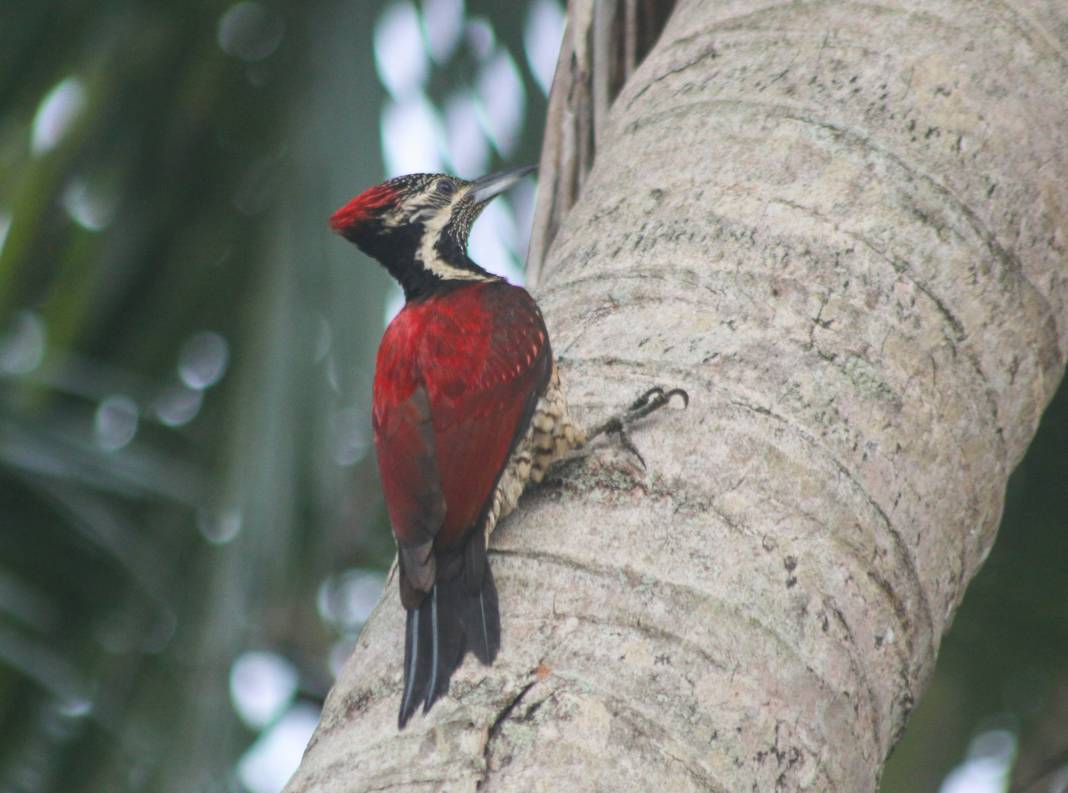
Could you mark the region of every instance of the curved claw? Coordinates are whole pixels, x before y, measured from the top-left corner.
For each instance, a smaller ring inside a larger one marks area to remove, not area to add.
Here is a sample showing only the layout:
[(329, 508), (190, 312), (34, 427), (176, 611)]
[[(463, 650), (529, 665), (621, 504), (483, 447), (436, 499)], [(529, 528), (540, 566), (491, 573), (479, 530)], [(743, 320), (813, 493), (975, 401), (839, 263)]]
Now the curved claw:
[(662, 400), (665, 395), (664, 389), (659, 386), (654, 386), (635, 399), (633, 403), (629, 406), (628, 410), (631, 411), (637, 410), (647, 406), (652, 401)]
[(684, 409), (688, 407), (689, 395), (684, 389), (678, 388), (667, 390), (660, 386), (655, 386), (642, 393), (621, 415), (612, 417), (589, 431), (587, 441), (603, 434), (610, 433), (619, 435), (623, 446), (637, 456), (644, 468), (645, 462), (642, 456), (627, 435), (626, 430), (628, 426), (670, 403), (671, 399), (677, 396), (682, 399)]
[(684, 409), (689, 405), (689, 394), (683, 388), (675, 388), (667, 390), (660, 386), (654, 386), (643, 393), (629, 406), (628, 412), (638, 411), (648, 407), (651, 411), (670, 402), (673, 397), (677, 396), (682, 399)]
[(688, 408), (689, 400), (688, 392), (681, 388), (674, 388), (664, 394), (665, 402), (669, 402), (675, 396), (681, 397), (684, 409)]

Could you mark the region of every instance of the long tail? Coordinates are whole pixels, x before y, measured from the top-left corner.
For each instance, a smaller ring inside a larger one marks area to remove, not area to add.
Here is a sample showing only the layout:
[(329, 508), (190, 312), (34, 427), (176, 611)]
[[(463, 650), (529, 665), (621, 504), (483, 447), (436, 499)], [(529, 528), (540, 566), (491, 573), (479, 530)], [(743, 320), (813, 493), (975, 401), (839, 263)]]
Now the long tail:
[(437, 582), (419, 606), (407, 611), (404, 666), (404, 689), (398, 719), (399, 728), (403, 728), (422, 702), (424, 713), (448, 690), (451, 677), (469, 650), (483, 663), (489, 665), (495, 659), (500, 645), (500, 624), (497, 593), (490, 568), (486, 563), (480, 589), (473, 592), (465, 583), (462, 575)]

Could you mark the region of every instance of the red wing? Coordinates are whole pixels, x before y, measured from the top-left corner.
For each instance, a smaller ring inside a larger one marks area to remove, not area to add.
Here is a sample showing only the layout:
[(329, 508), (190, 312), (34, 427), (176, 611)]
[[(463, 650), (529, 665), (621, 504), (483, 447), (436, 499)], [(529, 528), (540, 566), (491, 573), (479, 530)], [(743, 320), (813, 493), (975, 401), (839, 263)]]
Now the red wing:
[(502, 282), (456, 290), (438, 299), (407, 306), (390, 326), (380, 348), (375, 381), (374, 429), (383, 489), (393, 529), (401, 549), (401, 562), (413, 586), (425, 592), (434, 581), (432, 548), (455, 547), (477, 527), (516, 441), (526, 430), (539, 395), (544, 392), (551, 370), (551, 352), (544, 323), (532, 298), (525, 291)]
[[(435, 335), (424, 350), (422, 373), (427, 384), (434, 430), (437, 465), (447, 510), (445, 521), (436, 543), (440, 548), (458, 544), (481, 519), (511, 452), (528, 425), (539, 394), (543, 393), (551, 372), (551, 352), (542, 318), (526, 291), (502, 284), (500, 292), (486, 294), (487, 314), (494, 322), (480, 331), (488, 337), (480, 349), (473, 350), (466, 361), (454, 359), (464, 340), (445, 333)], [(452, 365), (437, 368), (429, 362), (451, 359)], [(443, 357), (445, 344), (452, 348)]]
[(397, 404), (385, 406), (375, 414), (375, 436), (383, 491), (394, 533), (399, 543), (402, 564), (408, 579), (415, 588), (426, 591), (433, 585), (435, 572), (431, 549), (447, 512), (435, 455), (435, 442), (427, 390), (421, 385), (415, 388), (408, 399)]

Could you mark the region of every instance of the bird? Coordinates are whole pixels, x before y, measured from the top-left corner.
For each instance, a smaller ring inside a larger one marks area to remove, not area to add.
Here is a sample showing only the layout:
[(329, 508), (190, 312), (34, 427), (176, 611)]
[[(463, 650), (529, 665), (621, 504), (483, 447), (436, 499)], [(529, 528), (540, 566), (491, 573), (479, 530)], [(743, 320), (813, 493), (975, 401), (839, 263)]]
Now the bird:
[(451, 678), (469, 651), (485, 666), (493, 663), (501, 644), (498, 595), (487, 557), (487, 541), (496, 524), (515, 508), (526, 483), (542, 481), (550, 465), (604, 432), (615, 432), (634, 453), (625, 431), (631, 422), (663, 405), (682, 390), (649, 389), (623, 414), (585, 432), (571, 417), (541, 310), (528, 291), (477, 265), (466, 252), (471, 226), (487, 204), (535, 170), (527, 166), (468, 180), (440, 173), (407, 174), (366, 189), (332, 213), (330, 227), (382, 265), (403, 289), (405, 303), (384, 331), (376, 357), (371, 421), (382, 489), (397, 548), (399, 595), (406, 613), (403, 687), (397, 725), (402, 730), (421, 705), (425, 714), (448, 690)]

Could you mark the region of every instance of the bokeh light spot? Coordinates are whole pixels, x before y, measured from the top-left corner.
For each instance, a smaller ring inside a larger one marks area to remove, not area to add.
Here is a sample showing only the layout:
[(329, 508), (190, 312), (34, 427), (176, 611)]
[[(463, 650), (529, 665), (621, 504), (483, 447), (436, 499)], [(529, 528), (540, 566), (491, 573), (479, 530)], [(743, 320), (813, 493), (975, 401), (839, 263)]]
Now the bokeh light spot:
[(83, 180), (76, 179), (71, 181), (62, 194), (60, 202), (70, 218), (81, 227), (93, 232), (101, 231), (108, 226), (113, 218), (115, 207), (113, 198), (92, 187)]
[(263, 60), (275, 52), (283, 39), (285, 28), (284, 23), (280, 15), (258, 2), (247, 1), (237, 3), (225, 11), (219, 19), (217, 31), (217, 40), (221, 49), (229, 55), (251, 63)]
[(211, 331), (204, 331), (195, 334), (187, 340), (180, 351), (178, 367), (178, 372), (181, 379), (189, 388), (203, 390), (217, 383), (224, 375), (228, 364), (229, 354), (228, 344), (223, 336)]
[(331, 418), (330, 436), (332, 449), (332, 457), (335, 463), (341, 466), (350, 466), (362, 460), (366, 455), (370, 446), (369, 419), (364, 409), (349, 406), (336, 411)]
[(0, 253), (2, 253), (11, 224), (11, 215), (5, 212), (0, 212)]
[(479, 115), (477, 104), (469, 92), (453, 94), (445, 103), (445, 135), (449, 159), (454, 173), (466, 177), (473, 178), (483, 175), (488, 169), (490, 150), (488, 141), (478, 119)]
[(305, 748), (319, 721), (319, 710), (304, 702), (295, 705), (266, 733), (257, 740), (241, 759), (238, 766), (238, 776), (241, 783), (250, 793), (279, 793), (297, 768)]
[(153, 409), (160, 422), (169, 427), (181, 427), (193, 420), (199, 412), (203, 399), (203, 391), (178, 384), (166, 386), (153, 402)]
[(19, 310), (12, 316), (8, 329), (0, 339), (0, 372), (12, 375), (25, 375), (35, 370), (42, 362), (46, 347), (46, 333), (45, 326), (38, 314), (28, 310)]
[(489, 21), (481, 17), (475, 17), (468, 21), (465, 30), (465, 38), (468, 47), (478, 60), (484, 60), (490, 56), (494, 50), (496, 39), (492, 26)]
[(330, 324), (326, 317), (321, 314), (317, 314), (315, 320), (315, 334), (313, 352), (313, 360), (317, 363), (324, 361), (331, 350), (333, 336)]
[(342, 632), (355, 632), (364, 624), (380, 597), (385, 583), (385, 577), (381, 572), (366, 569), (354, 568), (330, 577), (323, 582), (318, 591), (317, 604), (320, 617)]
[(532, 75), (544, 94), (548, 95), (551, 85), (562, 38), (564, 23), (564, 12), (556, 0), (534, 0), (529, 8), (523, 35), (525, 55)]
[(383, 85), (395, 99), (402, 100), (419, 91), (427, 79), (429, 66), (421, 31), (418, 12), (412, 2), (395, 2), (383, 10), (375, 25), (374, 34), (374, 49), (376, 69)]
[(995, 729), (982, 732), (971, 741), (965, 761), (948, 774), (939, 789), (939, 793), (1004, 793), (1008, 788), (1008, 783), (1017, 748), (1016, 736), (1010, 731), (1005, 729)]
[(261, 729), (274, 720), (291, 701), (297, 690), (298, 674), (290, 661), (274, 652), (262, 651), (250, 651), (241, 654), (232, 664), (229, 684), (231, 699), (235, 710), (241, 719), (252, 729)]
[(91, 713), (93, 703), (88, 697), (73, 697), (61, 701), (57, 706), (57, 710), (61, 715), (71, 719), (78, 719), (86, 717)]
[(31, 139), (31, 148), (34, 154), (40, 155), (54, 149), (64, 138), (87, 104), (87, 93), (81, 80), (75, 77), (68, 77), (60, 82), (43, 97), (36, 112), (32, 126)]
[(205, 509), (198, 510), (197, 519), (198, 529), (204, 538), (213, 544), (220, 545), (230, 542), (240, 533), (243, 523), (241, 510), (235, 507), (216, 512)]
[(513, 208), (515, 229), (514, 250), (518, 259), (522, 261), (526, 261), (529, 244), (535, 206), (537, 187), (537, 181), (535, 177), (529, 176), (515, 186), (509, 193), (509, 199)]
[(488, 204), (471, 231), (469, 247), (471, 258), (489, 271), (507, 278), (511, 283), (523, 284), (523, 272), (519, 265), (513, 247), (516, 236), (513, 217), (506, 199), (499, 198)]
[(488, 131), (497, 150), (503, 158), (509, 159), (517, 144), (525, 113), (525, 93), (520, 75), (513, 59), (507, 50), (501, 49), (479, 69), (476, 85), (483, 116), (488, 126)]
[(386, 172), (390, 177), (413, 172), (437, 172), (442, 170), (442, 161), (437, 144), (441, 137), (441, 123), (436, 110), (422, 94), (418, 94), (401, 103), (388, 102), (382, 112), (381, 135)]
[(118, 394), (108, 397), (101, 402), (96, 411), (94, 421), (94, 434), (98, 446), (107, 451), (116, 451), (125, 447), (133, 440), (138, 428), (140, 411), (136, 403), (125, 395)]
[(464, 0), (424, 0), (423, 5), (424, 23), (428, 47), (431, 55), (438, 63), (446, 63), (454, 52), (463, 32), (464, 12)]

